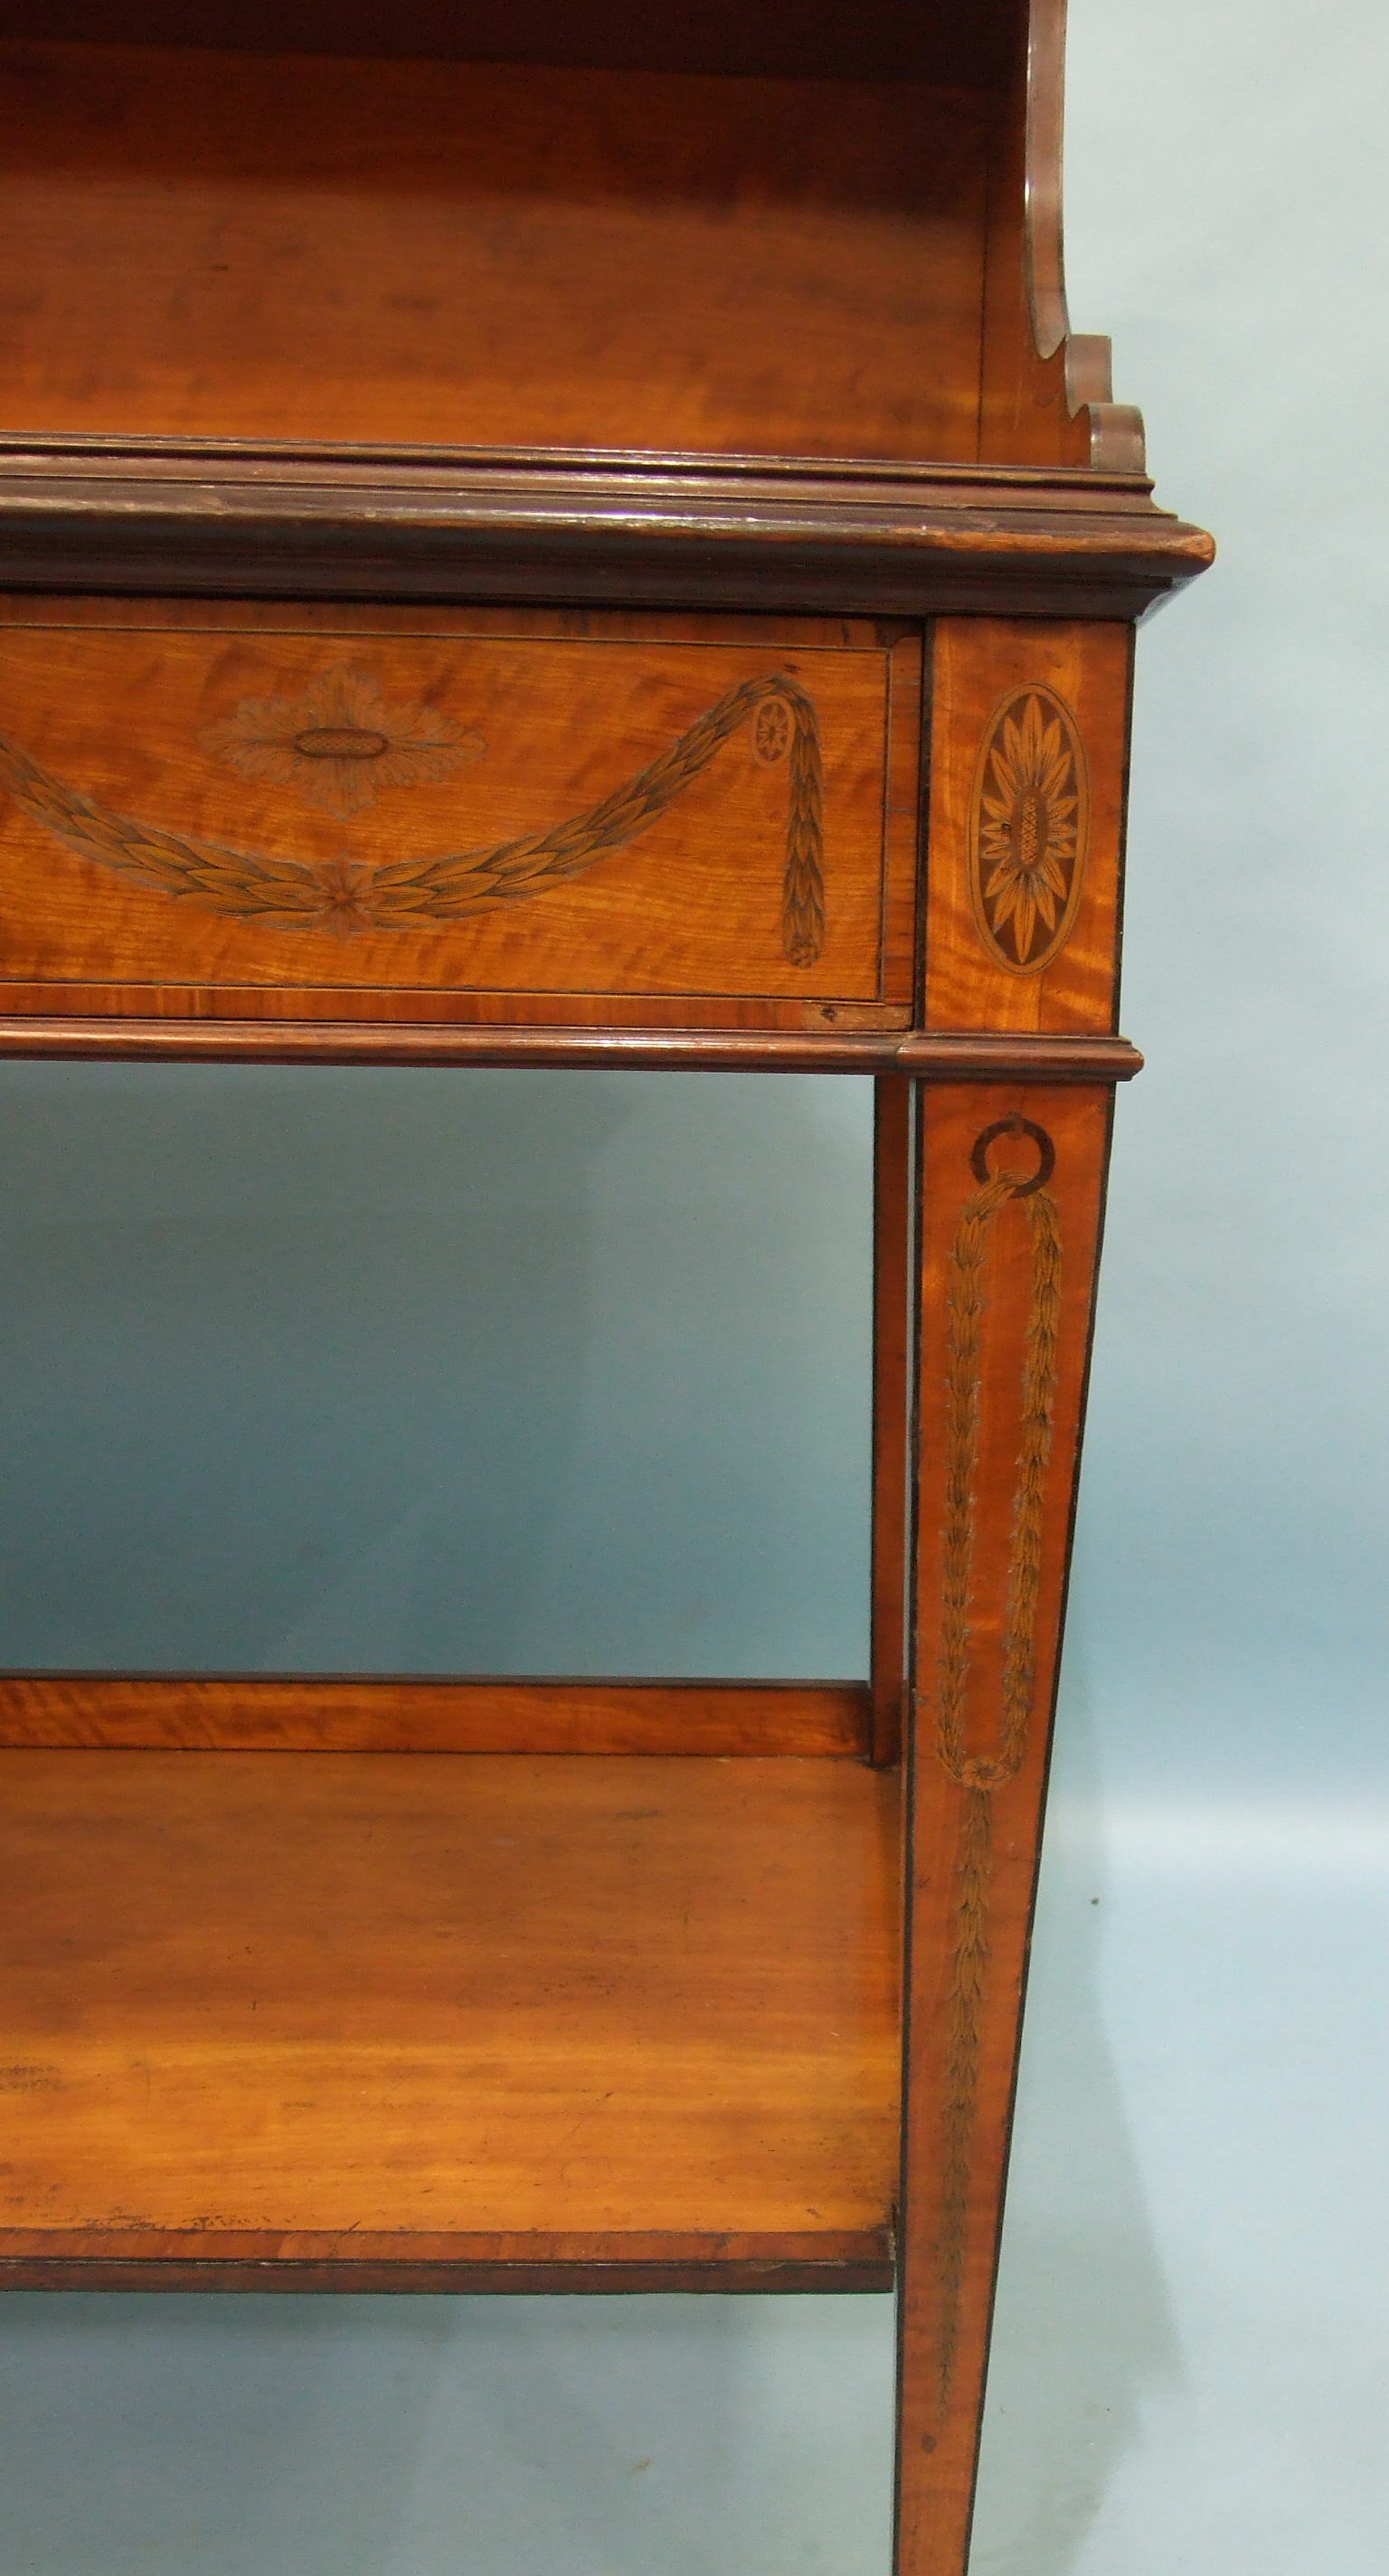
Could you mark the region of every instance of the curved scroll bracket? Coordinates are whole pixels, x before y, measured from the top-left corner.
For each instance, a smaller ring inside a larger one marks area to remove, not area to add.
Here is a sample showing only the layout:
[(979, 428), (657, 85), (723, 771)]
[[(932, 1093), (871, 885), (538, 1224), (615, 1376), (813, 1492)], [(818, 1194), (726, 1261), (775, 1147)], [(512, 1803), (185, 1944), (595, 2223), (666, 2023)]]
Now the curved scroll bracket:
[[(1009, 462), (1077, 464), (1112, 473), (1141, 474), (1146, 469), (1142, 413), (1113, 399), (1110, 341), (1103, 336), (1071, 330), (1064, 280), (1063, 214), (1064, 61), (1067, 0), (1025, 0), (1026, 44), (1020, 75), (1015, 132), (1022, 192), (1020, 313), (996, 312), (994, 371), (1006, 373), (1009, 324), (1031, 347), (1016, 351), (1029, 381), (1010, 406), (996, 382), (991, 403), (986, 386), (986, 451), (1001, 444)], [(1065, 452), (1062, 456), (1034, 454), (1038, 409), (1057, 412)], [(990, 259), (1016, 274), (1017, 212), (993, 244)], [(1013, 297), (997, 281), (990, 290), (997, 304), (1010, 307)], [(1037, 361), (1048, 374), (1045, 389), (1036, 382)]]

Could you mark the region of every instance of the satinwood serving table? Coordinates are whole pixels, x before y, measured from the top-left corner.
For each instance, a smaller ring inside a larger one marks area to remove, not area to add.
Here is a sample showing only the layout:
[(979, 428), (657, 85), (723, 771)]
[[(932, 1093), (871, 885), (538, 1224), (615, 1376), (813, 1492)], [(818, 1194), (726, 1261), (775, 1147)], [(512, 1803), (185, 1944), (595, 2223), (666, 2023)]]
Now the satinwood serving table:
[(871, 1077), (877, 1094), (872, 1674), (786, 1683), (16, 1674), (0, 1679), (1, 2277), (12, 2286), (271, 2289), (890, 2289), (901, 2301), (898, 2576), (957, 2576), (964, 2563), (1114, 1090), (1140, 1062), (1116, 1028), (1116, 968), (1132, 638), (1138, 616), (1208, 561), (1208, 540), (1153, 505), (1136, 414), (1110, 400), (1106, 344), (1068, 332), (1059, 254), (1060, 0), (694, 0), (668, 13), (617, 0), (20, 0), (0, 54), (0, 1046), (11, 1055), (377, 1064), (809, 1069)]

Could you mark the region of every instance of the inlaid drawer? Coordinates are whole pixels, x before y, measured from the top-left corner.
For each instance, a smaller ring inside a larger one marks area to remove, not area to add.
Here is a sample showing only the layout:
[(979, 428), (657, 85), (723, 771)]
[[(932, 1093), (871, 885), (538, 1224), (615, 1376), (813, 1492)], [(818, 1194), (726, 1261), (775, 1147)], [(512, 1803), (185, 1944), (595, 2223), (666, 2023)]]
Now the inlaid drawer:
[(857, 622), (17, 600), (0, 604), (0, 1010), (12, 1013), (783, 1026), (903, 1024), (911, 1004), (921, 647), (912, 633)]

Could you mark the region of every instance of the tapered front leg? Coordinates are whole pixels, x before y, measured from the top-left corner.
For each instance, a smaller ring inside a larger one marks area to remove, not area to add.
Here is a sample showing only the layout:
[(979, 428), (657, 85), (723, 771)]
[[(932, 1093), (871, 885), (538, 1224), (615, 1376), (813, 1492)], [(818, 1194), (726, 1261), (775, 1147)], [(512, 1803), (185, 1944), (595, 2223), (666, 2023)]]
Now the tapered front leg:
[(1110, 1118), (1107, 1089), (1015, 1086), (926, 1090), (922, 1107), (921, 1224), (917, 1311), (917, 1536), (910, 1701), (906, 2089), (902, 2210), (897, 2576), (959, 2576), (966, 2559), (1028, 1937), (1066, 1579)]

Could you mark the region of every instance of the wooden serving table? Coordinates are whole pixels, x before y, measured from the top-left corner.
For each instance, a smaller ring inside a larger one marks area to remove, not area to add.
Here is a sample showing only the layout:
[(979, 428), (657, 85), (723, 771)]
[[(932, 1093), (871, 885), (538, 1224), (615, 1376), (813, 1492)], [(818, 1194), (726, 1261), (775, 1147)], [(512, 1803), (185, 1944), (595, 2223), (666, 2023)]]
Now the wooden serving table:
[(18, 1674), (0, 1678), (0, 2010), (7, 2030), (0, 2275), (8, 2285), (274, 2289), (893, 2288), (901, 2302), (898, 2576), (956, 2576), (964, 2564), (1115, 1085), (1139, 1065), (1116, 1020), (1121, 853), (1134, 622), (1209, 559), (1209, 541), (1153, 505), (1136, 414), (1110, 400), (1106, 344), (1069, 333), (1059, 272), (1060, 0), (695, 0), (669, 21), (620, 0), (281, 0), (53, 0), (6, 14), (0, 216), (6, 322), (0, 424), (0, 1050), (29, 1057), (810, 1070), (872, 1076), (877, 1093), (872, 1668), (860, 1682), (780, 1683)]

